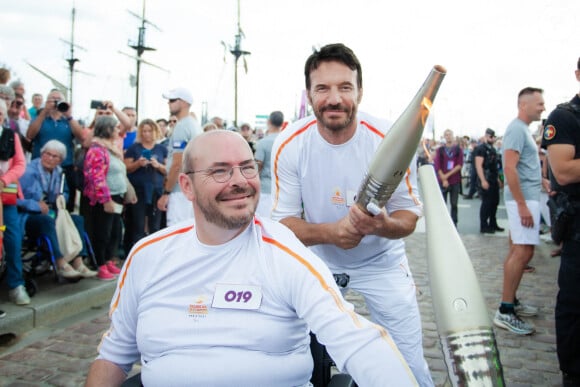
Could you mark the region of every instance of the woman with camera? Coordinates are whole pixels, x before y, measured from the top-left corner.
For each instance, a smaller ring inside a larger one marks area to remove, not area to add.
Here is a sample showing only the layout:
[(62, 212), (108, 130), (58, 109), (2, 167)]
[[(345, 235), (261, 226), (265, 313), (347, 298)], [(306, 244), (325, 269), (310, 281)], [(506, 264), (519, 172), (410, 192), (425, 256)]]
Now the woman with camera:
[(127, 168), (128, 177), (137, 194), (137, 203), (125, 205), (125, 241), (124, 246), (125, 254), (128, 254), (133, 244), (143, 237), (160, 229), (161, 225), (161, 213), (156, 207), (157, 199), (163, 194), (163, 185), (166, 172), (165, 161), (168, 152), (167, 147), (156, 143), (163, 136), (157, 123), (150, 119), (145, 119), (138, 124), (136, 141), (125, 152), (124, 161)]

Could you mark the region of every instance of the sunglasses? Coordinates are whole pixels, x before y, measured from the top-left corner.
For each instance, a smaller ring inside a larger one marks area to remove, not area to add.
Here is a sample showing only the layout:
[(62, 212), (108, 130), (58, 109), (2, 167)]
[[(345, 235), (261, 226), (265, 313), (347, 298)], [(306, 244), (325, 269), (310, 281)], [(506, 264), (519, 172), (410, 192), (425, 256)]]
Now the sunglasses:
[(169, 99), (168, 101), (169, 103), (173, 103), (179, 100), (179, 98), (175, 98), (173, 99)]
[(17, 107), (21, 107), (23, 104), (23, 102), (21, 101), (15, 101), (11, 102)]

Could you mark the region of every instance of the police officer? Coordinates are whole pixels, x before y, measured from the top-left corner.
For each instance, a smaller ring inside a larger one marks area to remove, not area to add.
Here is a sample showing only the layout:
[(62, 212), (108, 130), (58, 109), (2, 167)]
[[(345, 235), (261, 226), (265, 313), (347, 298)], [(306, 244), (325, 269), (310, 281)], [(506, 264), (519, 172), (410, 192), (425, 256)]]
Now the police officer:
[(475, 163), (479, 184), (479, 190), (481, 199), (480, 216), (480, 233), (492, 233), (505, 230), (498, 226), (496, 218), (497, 208), (500, 200), (499, 191), (501, 183), (499, 179), (499, 156), (493, 145), (496, 139), (495, 130), (488, 128), (485, 132), (484, 141), (474, 149)]
[[(551, 180), (551, 186), (552, 190), (568, 196), (568, 201), (571, 209), (576, 211), (576, 215), (572, 215), (568, 227), (568, 232), (564, 234), (560, 267), (558, 277), (559, 291), (557, 297), (555, 314), (556, 324), (557, 352), (564, 386), (580, 386), (580, 258), (577, 253), (580, 249), (580, 92), (570, 102), (559, 105), (548, 117), (544, 131), (543, 144), (548, 149), (548, 157), (552, 173)], [(576, 80), (580, 83), (580, 57), (575, 72)]]

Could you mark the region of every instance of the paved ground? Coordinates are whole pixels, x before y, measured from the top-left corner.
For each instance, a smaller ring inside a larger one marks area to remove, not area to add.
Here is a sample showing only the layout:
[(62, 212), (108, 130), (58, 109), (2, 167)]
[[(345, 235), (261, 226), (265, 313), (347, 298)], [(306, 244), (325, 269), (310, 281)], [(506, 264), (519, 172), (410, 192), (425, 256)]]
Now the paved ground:
[[(0, 348), (0, 386), (77, 386), (82, 385), (89, 365), (94, 357), (100, 337), (107, 327), (106, 306), (86, 312), (79, 317), (36, 329), (29, 333)], [(561, 386), (555, 350), (554, 309), (557, 288), (556, 281), (559, 259), (550, 257), (551, 244), (544, 242), (537, 249), (533, 262), (537, 269), (536, 273), (525, 274), (520, 287), (519, 298), (540, 308), (539, 316), (530, 320), (536, 325), (537, 333), (531, 336), (517, 336), (499, 329), (495, 330), (506, 382), (508, 386)], [(442, 386), (446, 377), (446, 370), (439, 344), (437, 330), (431, 303), (426, 256), (426, 237), (420, 224), (417, 232), (406, 239), (408, 254), (419, 292), (419, 300), (423, 321), (425, 354), (437, 386)], [(498, 304), (501, 291), (503, 259), (507, 251), (506, 233), (493, 236), (485, 236), (478, 234), (464, 234), (462, 238), (478, 277), (491, 318)], [(472, 200), (473, 205), (464, 203), (460, 211), (460, 232), (462, 219), (471, 217), (470, 213), (475, 213), (480, 202)], [(358, 311), (366, 315), (364, 304), (357, 294), (349, 294), (347, 298), (356, 305)]]

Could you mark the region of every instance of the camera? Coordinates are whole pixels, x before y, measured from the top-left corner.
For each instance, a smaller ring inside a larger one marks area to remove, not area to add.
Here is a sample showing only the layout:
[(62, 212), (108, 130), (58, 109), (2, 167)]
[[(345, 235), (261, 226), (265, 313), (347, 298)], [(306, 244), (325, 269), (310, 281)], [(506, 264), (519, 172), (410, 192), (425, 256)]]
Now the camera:
[(55, 106), (58, 111), (62, 113), (63, 113), (67, 112), (70, 108), (70, 106), (67, 102), (59, 100), (55, 100)]
[(91, 109), (95, 109), (104, 110), (108, 108), (103, 104), (103, 101), (97, 100), (92, 100), (90, 106)]

